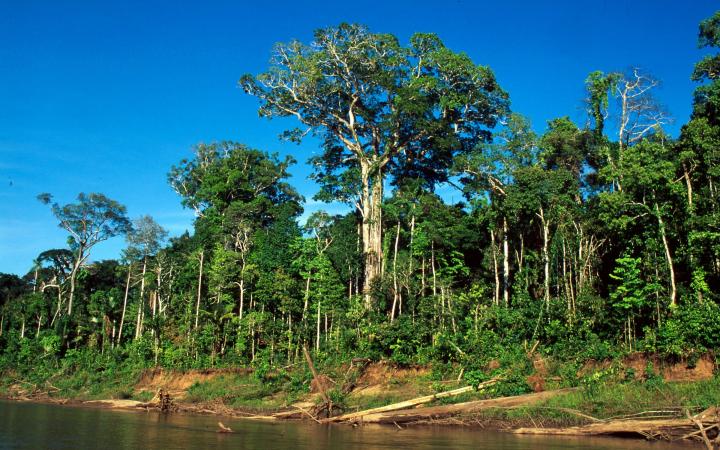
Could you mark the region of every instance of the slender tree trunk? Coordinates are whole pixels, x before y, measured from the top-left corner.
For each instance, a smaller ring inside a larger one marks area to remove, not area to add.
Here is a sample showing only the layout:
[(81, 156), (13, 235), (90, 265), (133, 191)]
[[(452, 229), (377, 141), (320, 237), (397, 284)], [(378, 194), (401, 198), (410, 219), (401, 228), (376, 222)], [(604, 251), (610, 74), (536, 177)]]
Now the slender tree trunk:
[(426, 288), (426, 261), (425, 256), (424, 254), (422, 258), (421, 273), (421, 291), (420, 296), (423, 297), (425, 296)]
[(68, 317), (70, 317), (72, 313), (72, 309), (74, 297), (76, 282), (76, 273), (78, 269), (77, 268), (73, 268), (73, 269), (70, 276), (70, 289), (68, 307)]
[(304, 302), (302, 318), (302, 322), (305, 323), (306, 318), (309, 305), (310, 289), (311, 277), (310, 273), (309, 273), (306, 279), (306, 283), (304, 297)]
[(71, 270), (70, 277), (70, 290), (68, 306), (68, 317), (72, 316), (72, 309), (74, 298), (75, 291), (76, 287), (76, 278), (82, 264), (85, 259), (85, 250), (81, 245), (77, 253), (76, 259)]
[[(413, 294), (411, 290), (412, 279), (414, 274), (414, 256), (413, 252), (414, 246), (415, 222), (416, 222), (415, 215), (415, 204), (413, 204), (412, 209), (412, 214), (410, 228), (409, 260), (408, 264), (407, 287), (406, 285), (407, 290), (408, 298), (412, 298)], [(402, 310), (402, 301), (399, 309)]]
[(43, 315), (41, 311), (40, 317), (39, 315), (38, 321), (35, 338), (36, 339), (39, 337), (39, 333), (41, 328), (42, 319)]
[(70, 317), (72, 313), (72, 307), (74, 298), (75, 286), (75, 270), (72, 271), (70, 278), (70, 289), (68, 307), (68, 317)]
[(491, 246), (493, 262), (494, 273), (495, 283), (494, 295), (494, 299), (493, 303), (498, 307), (500, 300), (500, 282), (496, 242), (495, 233), (493, 229), (490, 230), (491, 238)]
[(292, 356), (292, 340), (293, 336), (292, 331), (292, 314), (288, 312), (288, 343), (287, 362), (288, 366), (291, 362)]
[(195, 314), (194, 329), (198, 329), (199, 317), (199, 311), (201, 295), (202, 284), (202, 280), (204, 257), (204, 250), (201, 250), (200, 255), (200, 259), (198, 281), (197, 298), (196, 303)]
[(510, 304), (509, 291), (510, 265), (509, 267), (509, 233), (507, 221), (507, 217), (503, 217), (503, 297), (506, 308)]
[(544, 267), (544, 299), (546, 307), (549, 307), (550, 295), (550, 267), (549, 269), (550, 261), (548, 248), (549, 240), (549, 224), (546, 220), (542, 206), (538, 215), (541, 220), (542, 231), (543, 235), (542, 251)]
[(398, 249), (400, 233), (400, 227), (401, 225), (400, 220), (398, 220), (396, 229), (396, 233), (394, 245), (393, 266), (393, 302), (391, 310), (391, 323), (394, 321), (396, 308), (398, 303), (399, 291), (397, 275), (397, 263)]
[(136, 324), (136, 330), (135, 339), (137, 339), (141, 336), (143, 331), (144, 306), (144, 296), (145, 280), (147, 261), (147, 257), (144, 257), (143, 264), (141, 279), (141, 285)]
[(20, 339), (24, 339), (25, 335), (25, 318), (26, 317), (22, 316), (21, 329), (20, 335)]
[(433, 296), (437, 297), (437, 281), (435, 265), (435, 258), (434, 241), (431, 241), (431, 259), (432, 281), (432, 288)]
[(661, 236), (664, 247), (667, 262), (670, 275), (671, 289), (671, 297), (670, 306), (675, 308), (676, 304), (677, 289), (676, 287), (675, 274), (672, 255), (667, 238), (664, 222), (662, 219), (657, 201), (654, 206)]
[(244, 282), (244, 278), (241, 278), (241, 280), (239, 284), (240, 295), (239, 304), (239, 320), (242, 321), (244, 312), (244, 297), (245, 291)]
[(682, 164), (683, 172), (683, 176), (686, 183), (687, 195), (688, 211), (692, 212), (694, 208), (693, 205), (693, 190), (689, 172), (686, 164), (684, 163)]
[(129, 263), (128, 268), (128, 273), (126, 281), (126, 285), (124, 295), (123, 305), (120, 324), (116, 343), (119, 346), (121, 342), (124, 323), (126, 312), (127, 303), (129, 291), (131, 276), (132, 267), (132, 263)]
[(164, 318), (165, 316), (166, 318), (166, 312), (167, 310), (170, 306), (172, 302), (173, 290), (173, 285), (174, 281), (173, 274), (173, 266), (171, 266), (169, 272), (168, 276), (169, 280), (168, 291), (168, 304), (163, 308), (161, 308), (161, 312)]
[(321, 301), (318, 297), (317, 310), (317, 316), (316, 337), (316, 352), (319, 351), (320, 347), (320, 342), (321, 320)]
[(161, 274), (162, 268), (158, 266), (156, 270), (156, 283), (157, 283), (155, 295), (155, 302), (153, 305), (153, 319), (156, 315), (156, 308), (159, 308), (160, 312), (162, 312), (162, 306), (160, 294), (161, 290)]
[(62, 291), (60, 285), (58, 284), (57, 288), (58, 294), (58, 298), (56, 310), (50, 323), (50, 327), (52, 327), (60, 314), (62, 307)]

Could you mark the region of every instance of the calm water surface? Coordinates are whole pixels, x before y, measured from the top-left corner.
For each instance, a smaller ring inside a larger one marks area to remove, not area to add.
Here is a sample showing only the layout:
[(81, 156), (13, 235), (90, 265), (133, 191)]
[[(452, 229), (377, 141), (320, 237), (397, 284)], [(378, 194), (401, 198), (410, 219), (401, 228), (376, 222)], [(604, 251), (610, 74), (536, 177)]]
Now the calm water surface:
[(558, 449), (646, 449), (665, 450), (678, 447), (664, 444), (625, 440), (584, 438), (528, 437), (471, 429), (440, 427), (418, 427), (402, 430), (390, 427), (372, 426), (353, 428), (346, 425), (328, 426), (290, 422), (260, 422), (219, 418), (237, 433), (231, 434), (216, 434), (218, 417), (175, 414), (167, 416), (155, 413), (70, 407), (0, 401), (0, 449), (137, 449), (160, 450), (187, 449), (254, 449), (271, 450), (290, 449), (294, 450), (313, 449), (373, 450), (378, 449), (497, 449), (506, 450), (535, 449), (539, 450)]

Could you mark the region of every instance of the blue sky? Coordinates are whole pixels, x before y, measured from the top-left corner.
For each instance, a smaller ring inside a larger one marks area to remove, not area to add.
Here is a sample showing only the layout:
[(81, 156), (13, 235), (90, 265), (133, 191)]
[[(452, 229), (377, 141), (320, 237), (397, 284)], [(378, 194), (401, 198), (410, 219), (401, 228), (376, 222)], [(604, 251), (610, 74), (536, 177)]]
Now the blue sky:
[[(272, 44), (296, 38), (308, 42), (314, 29), (351, 21), (366, 24), (374, 31), (395, 33), (404, 43), (416, 31), (436, 32), (451, 49), (468, 53), (476, 63), (490, 66), (511, 98), (513, 110), (528, 116), (540, 132), (548, 119), (568, 115), (582, 125), (583, 79), (593, 70), (613, 71), (639, 65), (664, 82), (658, 95), (676, 121), (668, 129), (673, 136), (689, 116), (693, 83), (688, 79), (693, 65), (704, 52), (696, 48), (697, 24), (718, 9), (717, 1), (535, 1), (473, 2), (462, 0), (398, 2), (195, 2), (109, 2), (2, 0), (0, 4), (0, 272), (24, 274), (39, 251), (64, 246), (66, 237), (46, 207), (34, 199), (39, 192), (52, 192), (60, 203), (72, 202), (78, 192), (102, 192), (126, 205), (131, 218), (149, 213), (175, 236), (190, 227), (193, 217), (166, 183), (168, 168), (189, 155), (193, 143), (232, 139), (260, 149), (294, 155), (300, 163), (292, 169), (292, 182), (310, 200), (315, 192), (305, 161), (316, 148), (311, 140), (299, 146), (277, 140), (284, 123), (257, 118), (257, 100), (242, 93), (236, 82), (242, 74), (266, 70)], [(125, 244), (120, 237), (96, 246), (93, 259), (114, 258)], [(308, 211), (324, 207), (309, 200)], [(338, 204), (323, 208), (338, 211)]]

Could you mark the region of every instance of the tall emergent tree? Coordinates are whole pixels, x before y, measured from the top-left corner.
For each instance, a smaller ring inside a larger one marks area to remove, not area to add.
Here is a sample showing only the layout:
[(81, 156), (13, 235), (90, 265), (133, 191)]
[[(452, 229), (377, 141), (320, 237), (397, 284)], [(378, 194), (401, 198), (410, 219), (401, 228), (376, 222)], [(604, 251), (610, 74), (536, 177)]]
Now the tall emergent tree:
[(56, 202), (52, 202), (52, 195), (44, 192), (37, 197), (43, 204), (50, 205), (53, 214), (59, 221), (59, 226), (70, 233), (68, 240), (69, 245), (74, 254), (74, 260), (70, 275), (70, 289), (67, 314), (71, 316), (77, 276), (80, 269), (89, 257), (91, 249), (98, 243), (120, 234), (128, 232), (131, 228), (131, 224), (126, 215), (126, 207), (100, 193), (78, 194), (77, 203), (72, 203), (61, 206)]
[(364, 289), (366, 306), (370, 306), (370, 288), (382, 273), (382, 206), (384, 184), (388, 174), (395, 179), (405, 176), (423, 177), (430, 187), (447, 178), (447, 171), (455, 154), (469, 151), (481, 142), (489, 140), (492, 129), (508, 109), (508, 96), (498, 85), (489, 67), (475, 65), (467, 55), (450, 51), (434, 34), (414, 34), (405, 48), (392, 34), (371, 33), (364, 25), (342, 24), (336, 27), (317, 30), (310, 46), (294, 41), (276, 46), (268, 71), (257, 76), (245, 75), (239, 80), (243, 90), (261, 99), (260, 115), (268, 118), (294, 116), (307, 128), (287, 131), (284, 137), (298, 141), (310, 133), (323, 137), (323, 153), (312, 161), (315, 168), (314, 178), (323, 186), (319, 198), (337, 198), (354, 204), (362, 218), (362, 240), (364, 259)]

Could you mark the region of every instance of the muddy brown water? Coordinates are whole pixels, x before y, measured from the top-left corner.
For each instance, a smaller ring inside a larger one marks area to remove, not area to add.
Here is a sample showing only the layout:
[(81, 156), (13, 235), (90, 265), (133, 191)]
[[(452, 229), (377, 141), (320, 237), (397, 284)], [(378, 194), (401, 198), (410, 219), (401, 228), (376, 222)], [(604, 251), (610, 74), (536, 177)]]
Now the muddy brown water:
[[(539, 450), (560, 449), (654, 449), (658, 450), (677, 449), (677, 445), (611, 438), (580, 438), (521, 436), (484, 430), (453, 427), (417, 427), (400, 430), (394, 427), (368, 426), (354, 428), (346, 425), (325, 426), (300, 422), (263, 422), (219, 417), (178, 414), (166, 415), (153, 413), (0, 401), (0, 449), (133, 449), (162, 450), (185, 449), (206, 449), (315, 450), (338, 449), (358, 450), (423, 449), (495, 449), (506, 450), (535, 449)], [(233, 434), (216, 433), (218, 419), (234, 430)]]

